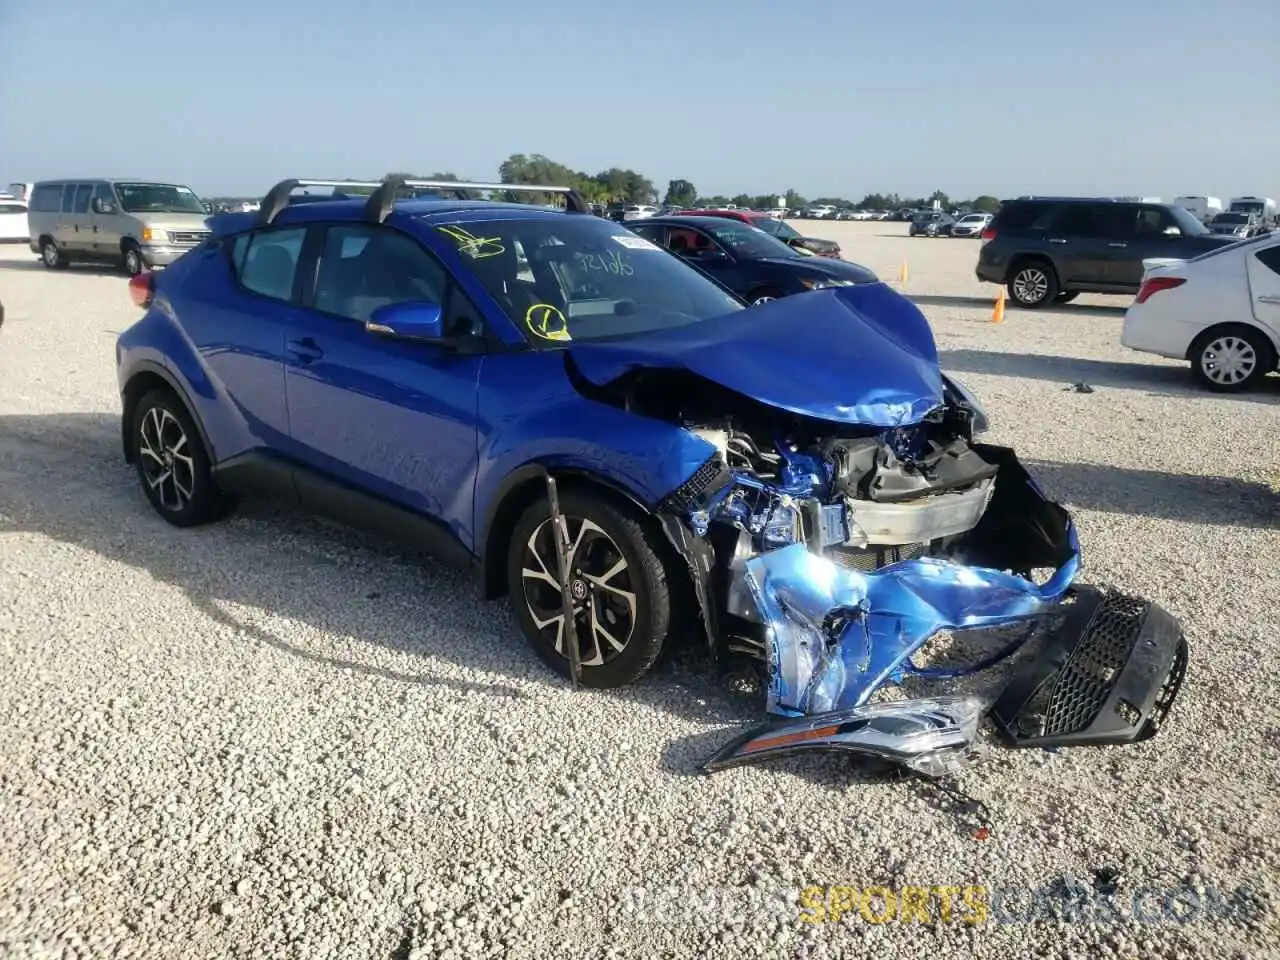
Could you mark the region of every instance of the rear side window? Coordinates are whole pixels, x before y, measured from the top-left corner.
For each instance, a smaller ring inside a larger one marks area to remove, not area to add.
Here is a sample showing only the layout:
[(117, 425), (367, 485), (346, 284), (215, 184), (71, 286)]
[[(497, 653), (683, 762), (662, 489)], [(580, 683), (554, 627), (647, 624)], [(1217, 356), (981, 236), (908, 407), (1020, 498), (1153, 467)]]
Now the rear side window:
[(1092, 238), (1104, 236), (1105, 229), (1094, 205), (1081, 203), (1065, 205), (1053, 222), (1053, 232), (1076, 237)]
[(297, 266), (307, 228), (265, 230), (239, 235), (232, 246), (233, 267), (240, 283), (250, 291), (276, 300), (289, 301), (292, 297)]
[(47, 184), (35, 188), (31, 199), (31, 210), (39, 212), (58, 212), (61, 206), (62, 184)]
[(1044, 226), (1049, 214), (1053, 211), (1053, 205), (1046, 203), (1023, 202), (1017, 203), (1005, 204), (996, 216), (994, 226), (1001, 230), (1021, 230)]
[(93, 184), (80, 184), (77, 187), (73, 202), (73, 212), (79, 214), (87, 213), (89, 210), (91, 196), (93, 192)]
[(1258, 251), (1255, 255), (1260, 262), (1274, 273), (1280, 274), (1280, 245), (1276, 245), (1263, 250)]

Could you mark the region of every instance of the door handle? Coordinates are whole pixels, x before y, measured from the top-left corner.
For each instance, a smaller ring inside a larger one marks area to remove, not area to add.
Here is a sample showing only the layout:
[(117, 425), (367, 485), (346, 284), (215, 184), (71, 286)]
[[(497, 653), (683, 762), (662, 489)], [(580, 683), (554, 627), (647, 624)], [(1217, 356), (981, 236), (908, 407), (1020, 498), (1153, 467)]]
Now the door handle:
[(307, 337), (288, 341), (286, 347), (287, 351), (302, 363), (307, 364), (323, 357), (324, 352), (312, 338)]
[(1055, 244), (1065, 244), (1069, 242), (1065, 239), (1055, 238), (1050, 238), (1048, 242)]
[(1272, 295), (1263, 295), (1258, 297), (1258, 302), (1269, 304), (1280, 304), (1280, 296)]
[(1111, 248), (1127, 248), (1127, 242), (1108, 242), (1107, 246)]

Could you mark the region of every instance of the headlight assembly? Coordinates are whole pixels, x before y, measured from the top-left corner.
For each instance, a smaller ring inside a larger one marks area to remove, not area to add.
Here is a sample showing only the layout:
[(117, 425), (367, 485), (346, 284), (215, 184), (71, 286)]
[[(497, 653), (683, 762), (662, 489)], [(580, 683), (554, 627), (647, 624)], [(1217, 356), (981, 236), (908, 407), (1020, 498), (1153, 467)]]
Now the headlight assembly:
[(959, 404), (970, 410), (972, 414), (972, 431), (976, 435), (989, 431), (990, 422), (987, 413), (972, 391), (959, 381), (947, 375), (946, 381)]

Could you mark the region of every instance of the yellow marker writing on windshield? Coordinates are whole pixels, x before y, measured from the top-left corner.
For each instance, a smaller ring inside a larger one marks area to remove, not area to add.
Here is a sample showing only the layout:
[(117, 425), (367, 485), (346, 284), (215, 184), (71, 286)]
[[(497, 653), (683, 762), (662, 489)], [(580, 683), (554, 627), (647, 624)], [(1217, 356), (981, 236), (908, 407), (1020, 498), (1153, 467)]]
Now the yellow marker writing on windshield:
[(540, 338), (553, 341), (570, 341), (571, 337), (567, 328), (567, 320), (564, 314), (557, 308), (551, 305), (539, 303), (532, 306), (527, 310), (525, 319), (526, 325), (532, 334)]
[(480, 259), (500, 255), (506, 252), (499, 237), (483, 238), (477, 237), (462, 227), (454, 226), (443, 226), (438, 229), (458, 242), (460, 252), (474, 259)]

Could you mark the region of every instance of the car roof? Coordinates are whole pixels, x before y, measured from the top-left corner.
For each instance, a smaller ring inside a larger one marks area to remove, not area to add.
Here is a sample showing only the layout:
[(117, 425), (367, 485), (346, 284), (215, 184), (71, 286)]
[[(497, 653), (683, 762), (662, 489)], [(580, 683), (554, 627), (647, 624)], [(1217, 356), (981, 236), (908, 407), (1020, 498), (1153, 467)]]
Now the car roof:
[(716, 217), (701, 215), (689, 215), (682, 214), (647, 218), (642, 222), (647, 224), (660, 223), (669, 225), (706, 228), (708, 220), (719, 220), (736, 219), (728, 217)]
[(733, 209), (735, 210), (707, 208), (697, 208), (697, 209), (681, 211), (680, 216), (696, 216), (700, 217), (715, 216), (723, 218), (744, 220), (751, 219), (768, 219), (768, 214), (762, 212)]

